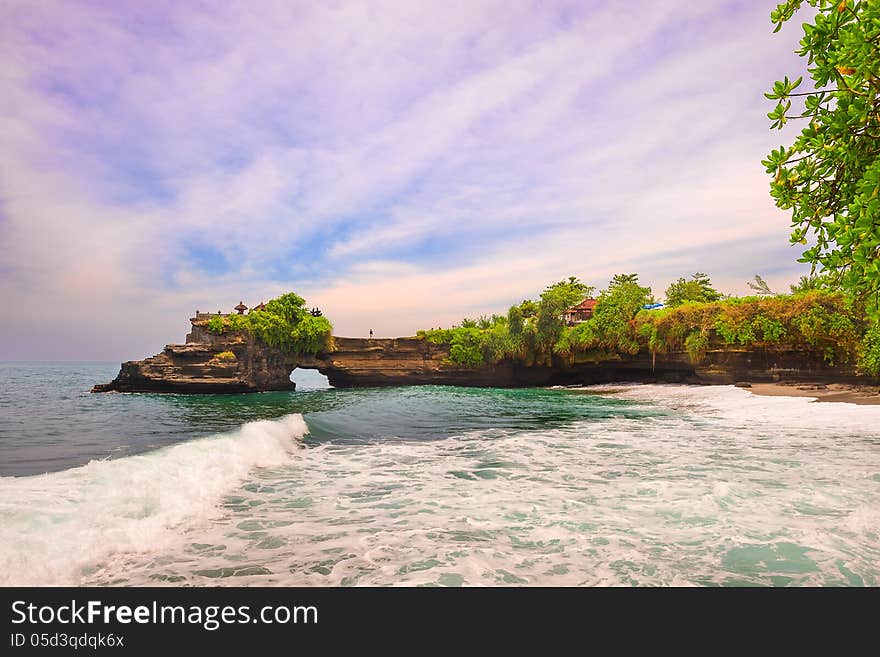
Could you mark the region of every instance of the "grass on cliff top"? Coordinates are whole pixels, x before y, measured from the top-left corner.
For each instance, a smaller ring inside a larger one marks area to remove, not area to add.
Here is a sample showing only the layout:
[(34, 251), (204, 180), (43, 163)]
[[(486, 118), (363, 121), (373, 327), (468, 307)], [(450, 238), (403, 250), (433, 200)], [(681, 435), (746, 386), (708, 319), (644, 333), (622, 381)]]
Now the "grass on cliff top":
[[(571, 327), (565, 325), (556, 305), (545, 303), (544, 295), (537, 301), (527, 300), (510, 309), (507, 316), (482, 317), (478, 320), (464, 320), (459, 327), (418, 332), (417, 336), (432, 343), (450, 346), (450, 362), (471, 367), (494, 363), (508, 358), (529, 365), (550, 365), (555, 357), (571, 362), (647, 352), (653, 355), (686, 352), (694, 364), (702, 361), (710, 349), (727, 347), (792, 349), (820, 355), (831, 365), (854, 365), (862, 374), (873, 375), (880, 373), (880, 326), (866, 314), (864, 305), (841, 291), (816, 289), (785, 295), (755, 296), (707, 301), (686, 301), (674, 307), (645, 311), (641, 306), (653, 300), (649, 288), (639, 286), (637, 275), (622, 275), (614, 278), (608, 288), (601, 293), (591, 319)], [(565, 283), (546, 288), (545, 293)]]
[(218, 335), (233, 332), (246, 332), (265, 344), (295, 355), (309, 355), (333, 350), (332, 325), (326, 317), (312, 315), (307, 309), (304, 299), (293, 293), (288, 293), (268, 302), (262, 310), (250, 310), (248, 315), (232, 315), (225, 317), (212, 317), (206, 324), (207, 330)]

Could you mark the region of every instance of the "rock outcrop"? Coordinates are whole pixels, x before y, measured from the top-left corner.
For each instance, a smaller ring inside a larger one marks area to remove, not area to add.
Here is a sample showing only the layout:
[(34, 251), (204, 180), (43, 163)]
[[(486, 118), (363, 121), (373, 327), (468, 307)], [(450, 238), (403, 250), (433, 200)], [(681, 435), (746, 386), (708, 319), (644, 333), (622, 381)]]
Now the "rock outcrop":
[(291, 370), (284, 355), (274, 350), (247, 342), (218, 343), (212, 344), (167, 345), (161, 353), (141, 361), (130, 361), (122, 364), (119, 374), (111, 383), (95, 385), (93, 392), (119, 391), (130, 392), (217, 393), (233, 393), (278, 390), (290, 390), (295, 387), (289, 378)]
[(488, 387), (510, 387), (589, 384), (626, 381), (649, 382), (719, 383), (793, 381), (864, 382), (851, 368), (829, 366), (819, 354), (780, 349), (735, 348), (723, 347), (712, 349), (695, 365), (684, 352), (656, 356), (643, 352), (634, 356), (613, 354), (575, 360), (555, 359), (551, 365), (533, 365), (511, 360), (474, 368), (450, 363), (448, 346), (432, 344), (417, 338), (371, 339), (335, 337), (335, 350), (310, 356), (294, 356), (263, 344), (244, 334), (215, 335), (207, 331), (202, 320), (192, 319), (193, 328), (184, 345), (167, 345), (161, 353), (141, 361), (126, 361), (114, 381), (94, 386), (93, 391), (200, 393), (236, 393), (295, 389), (289, 375), (296, 367), (319, 370), (335, 387), (407, 385), (450, 385)]

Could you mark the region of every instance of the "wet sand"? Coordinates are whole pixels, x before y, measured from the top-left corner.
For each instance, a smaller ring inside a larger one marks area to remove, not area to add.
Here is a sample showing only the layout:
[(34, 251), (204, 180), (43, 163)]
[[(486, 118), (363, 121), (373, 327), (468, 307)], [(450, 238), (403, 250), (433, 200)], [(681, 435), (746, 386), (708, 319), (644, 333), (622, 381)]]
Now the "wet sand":
[(880, 404), (880, 388), (873, 386), (842, 384), (833, 383), (827, 384), (793, 383), (753, 383), (746, 389), (754, 394), (769, 396), (811, 397), (820, 402), (838, 402), (865, 405)]

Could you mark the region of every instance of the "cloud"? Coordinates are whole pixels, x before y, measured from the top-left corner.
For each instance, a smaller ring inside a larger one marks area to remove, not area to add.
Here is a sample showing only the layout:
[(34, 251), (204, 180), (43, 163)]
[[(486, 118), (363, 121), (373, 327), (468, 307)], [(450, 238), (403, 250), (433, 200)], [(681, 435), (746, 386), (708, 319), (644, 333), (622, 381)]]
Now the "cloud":
[(772, 206), (759, 160), (780, 138), (768, 131), (762, 90), (777, 76), (802, 67), (793, 53), (798, 35), (789, 30), (772, 37), (766, 8), (745, 2), (660, 3), (640, 2), (306, 3), (168, 3), (8, 2), (0, 30), (0, 297), (16, 310), (0, 358), (19, 358), (50, 357), (119, 359), (156, 349), (184, 334), (186, 316), (197, 307), (229, 307), (242, 298), (251, 303), (293, 289), (324, 309), (342, 334), (401, 334), (504, 307), (571, 273), (601, 286), (616, 271), (638, 271), (658, 290), (679, 275), (702, 269), (739, 292), (754, 273), (771, 272), (780, 286), (801, 272), (787, 243), (787, 219)]

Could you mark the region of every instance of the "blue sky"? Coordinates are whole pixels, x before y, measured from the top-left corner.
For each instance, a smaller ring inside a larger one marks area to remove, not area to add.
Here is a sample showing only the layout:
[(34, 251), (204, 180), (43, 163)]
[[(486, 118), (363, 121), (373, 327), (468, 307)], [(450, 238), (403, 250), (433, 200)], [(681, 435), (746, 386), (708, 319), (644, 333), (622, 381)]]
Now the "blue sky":
[(254, 303), (293, 289), (326, 311), (339, 335), (407, 335), (419, 328), (451, 325), (465, 315), (497, 312), (572, 273), (601, 288), (614, 273), (637, 271), (659, 296), (671, 280), (698, 271), (708, 272), (725, 292), (742, 293), (756, 272), (781, 290), (805, 271), (788, 241), (788, 216), (773, 206), (760, 159), (791, 136), (770, 132), (764, 93), (775, 79), (800, 72), (797, 23), (773, 36), (768, 14), (774, 4), (750, 1), (674, 2), (226, 2), (12, 2), (4, 3), (0, 36), (0, 298), (7, 309), (0, 359), (138, 359), (184, 337), (191, 312)]

